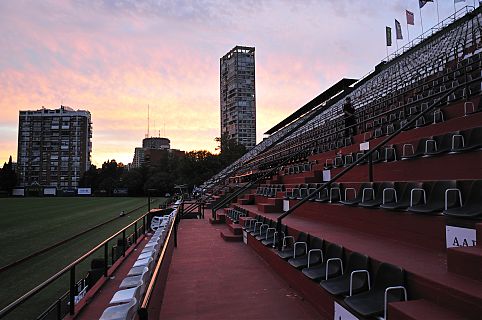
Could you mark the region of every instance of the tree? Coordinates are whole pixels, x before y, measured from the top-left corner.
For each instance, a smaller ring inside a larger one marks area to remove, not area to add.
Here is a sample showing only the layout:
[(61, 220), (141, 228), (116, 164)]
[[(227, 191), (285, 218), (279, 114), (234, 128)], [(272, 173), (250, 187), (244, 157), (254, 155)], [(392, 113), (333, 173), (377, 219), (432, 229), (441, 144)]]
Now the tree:
[(229, 165), (238, 159), (246, 153), (246, 149), (244, 145), (240, 144), (234, 139), (230, 139), (224, 134), (222, 134), (221, 137), (216, 137), (215, 140), (218, 144), (216, 150), (220, 150), (220, 155), (219, 153), (220, 160), (224, 167)]
[(16, 173), (13, 166), (12, 158), (10, 155), (8, 163), (4, 163), (3, 167), (0, 171), (0, 190), (9, 191), (16, 186), (17, 182), (17, 178)]

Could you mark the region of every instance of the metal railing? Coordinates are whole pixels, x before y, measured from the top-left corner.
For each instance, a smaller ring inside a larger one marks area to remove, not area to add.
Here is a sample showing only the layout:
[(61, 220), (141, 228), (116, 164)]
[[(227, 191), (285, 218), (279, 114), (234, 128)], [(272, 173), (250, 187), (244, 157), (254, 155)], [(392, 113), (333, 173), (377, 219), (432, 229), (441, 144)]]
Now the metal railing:
[[(145, 233), (147, 229), (149, 211), (103, 241), (74, 261), (56, 273), (52, 276), (0, 310), (0, 319), (2, 319), (24, 303), (36, 295), (44, 289), (67, 273), (69, 273), (69, 288), (68, 295), (69, 315), (75, 315), (76, 276), (75, 275), (77, 266), (86, 259), (97, 253), (97, 251), (103, 249), (104, 253), (103, 259), (104, 263), (103, 277), (109, 277), (109, 243), (122, 235), (122, 256), (125, 256), (128, 239), (131, 238), (135, 244), (141, 235)], [(61, 298), (54, 303), (56, 309), (60, 310), (59, 304), (61, 300)], [(127, 230), (132, 227), (134, 227), (134, 232), (128, 236)], [(51, 305), (48, 310), (52, 308)]]
[[(138, 310), (139, 320), (147, 320), (149, 317), (149, 308), (150, 304), (160, 273), (161, 269), (166, 261), (170, 256), (168, 250), (170, 247), (173, 240), (174, 244), (174, 247), (177, 247), (177, 230), (179, 222), (180, 217), (179, 212), (177, 212), (174, 220), (171, 224), (167, 235), (164, 241), (163, 247), (158, 260), (153, 271), (152, 275), (141, 303)], [(183, 204), (182, 201), (178, 208)]]

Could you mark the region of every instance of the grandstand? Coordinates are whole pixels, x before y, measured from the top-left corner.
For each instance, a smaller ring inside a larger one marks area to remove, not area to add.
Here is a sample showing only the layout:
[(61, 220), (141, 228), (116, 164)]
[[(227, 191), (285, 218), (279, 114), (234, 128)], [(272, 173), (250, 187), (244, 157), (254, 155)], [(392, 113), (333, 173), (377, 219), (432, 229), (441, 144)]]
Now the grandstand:
[[(481, 27), (482, 15), (479, 7), (440, 29), (432, 30), (425, 39), (382, 62), (367, 76), (341, 91), (331, 87), (332, 96), (327, 97), (295, 119), (288, 119), (268, 132), (271, 136), (229, 168), (205, 183), (207, 201), (213, 209), (212, 223), (226, 222), (235, 234), (243, 227), (248, 244), (327, 318), (332, 318), (340, 306), (357, 317), (385, 316), (387, 311), (390, 319), (477, 319), (482, 313), (482, 243), (482, 161), (481, 54), (482, 50)], [(358, 134), (352, 137), (345, 135), (342, 107), (346, 97), (350, 97), (356, 110)], [(367, 273), (355, 273), (351, 296), (350, 271), (363, 268)], [(221, 234), (227, 240), (242, 239), (241, 235)]]
[[(267, 132), (269, 136), (237, 161), (204, 183), (199, 198), (189, 202), (178, 202), (174, 211), (165, 218), (165, 226), (152, 234), (142, 234), (129, 255), (123, 252), (123, 265), (105, 266), (104, 289), (88, 294), (92, 300), (75, 307), (71, 303), (70, 316), (79, 319), (105, 319), (212, 318), (237, 318), (370, 319), (479, 319), (482, 314), (482, 101), (482, 9), (466, 7), (376, 66), (374, 70), (360, 80), (343, 79), (319, 95)], [(357, 135), (346, 137), (342, 108), (346, 97), (351, 97), (357, 118)], [(174, 249), (178, 223), (181, 227), (179, 236), (182, 250)], [(0, 318), (24, 301), (19, 301), (0, 311)], [(265, 264), (269, 273), (278, 275), (289, 288), (266, 275)], [(269, 294), (259, 294), (267, 287), (277, 287)], [(253, 251), (265, 262), (260, 268)], [(302, 297), (301, 302), (287, 297)], [(180, 220), (194, 216), (200, 219)], [(204, 218), (204, 208), (210, 213)], [(237, 241), (247, 244), (228, 244)]]

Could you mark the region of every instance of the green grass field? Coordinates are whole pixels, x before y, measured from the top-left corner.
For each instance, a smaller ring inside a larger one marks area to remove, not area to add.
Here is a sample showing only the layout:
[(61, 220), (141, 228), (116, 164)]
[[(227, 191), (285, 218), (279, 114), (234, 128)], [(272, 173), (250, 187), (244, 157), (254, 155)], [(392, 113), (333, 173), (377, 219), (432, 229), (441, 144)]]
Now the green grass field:
[[(1, 246), (0, 267), (4, 266), (37, 251), (108, 220), (118, 216), (122, 210), (126, 212), (141, 206), (143, 207), (128, 215), (99, 228), (50, 251), (35, 257), (30, 260), (0, 274), (2, 281), (0, 288), (0, 308), (4, 307), (29, 290), (33, 288), (80, 256), (94, 246), (143, 214), (147, 211), (147, 198), (88, 198), (8, 198), (0, 199), (0, 240)], [(68, 290), (68, 277), (56, 282), (18, 310), (7, 317), (7, 319), (33, 319), (60, 295)], [(89, 267), (91, 259), (88, 259), (77, 268), (76, 272), (79, 276), (85, 274)], [(157, 199), (150, 207), (157, 207), (161, 200)], [(98, 252), (97, 256), (102, 257), (104, 252)]]

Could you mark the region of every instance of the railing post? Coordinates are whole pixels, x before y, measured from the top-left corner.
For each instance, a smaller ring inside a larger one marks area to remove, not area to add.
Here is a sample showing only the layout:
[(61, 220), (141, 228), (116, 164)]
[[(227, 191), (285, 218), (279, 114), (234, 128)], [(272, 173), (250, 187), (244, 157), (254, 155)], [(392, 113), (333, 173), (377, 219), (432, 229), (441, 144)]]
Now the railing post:
[(125, 257), (126, 247), (126, 235), (125, 228), (122, 232), (122, 244), (123, 250), (122, 248), (123, 254), (122, 253), (123, 257)]
[(71, 270), (70, 268), (70, 283), (69, 302), (69, 312), (72, 317), (75, 313), (75, 266), (72, 266)]
[(146, 232), (146, 216), (143, 216), (143, 234), (147, 233)]
[(109, 254), (108, 247), (108, 243), (107, 241), (104, 245), (104, 277), (107, 277), (108, 275), (108, 252)]
[(134, 232), (135, 230), (134, 235), (134, 243), (137, 243), (138, 237), (137, 222), (135, 222), (134, 225)]
[(114, 245), (111, 249), (111, 263), (112, 261), (111, 265), (113, 265), (115, 262), (115, 250)]
[(63, 318), (61, 314), (62, 310), (61, 305), (61, 301), (62, 301), (60, 297), (57, 301), (56, 306), (57, 316), (57, 320), (61, 320)]
[(368, 170), (369, 182), (373, 182), (373, 164), (372, 157), (371, 154), (368, 158)]

